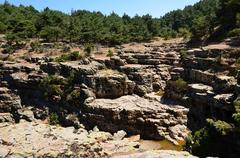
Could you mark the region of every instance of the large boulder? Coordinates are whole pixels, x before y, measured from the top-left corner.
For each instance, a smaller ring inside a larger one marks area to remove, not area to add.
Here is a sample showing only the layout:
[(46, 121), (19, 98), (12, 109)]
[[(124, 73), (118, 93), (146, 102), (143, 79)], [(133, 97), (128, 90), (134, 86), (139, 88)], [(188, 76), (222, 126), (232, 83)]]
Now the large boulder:
[(123, 95), (132, 94), (135, 86), (135, 84), (129, 80), (128, 79), (126, 75), (121, 73), (120, 72), (109, 69), (99, 70), (95, 75), (90, 75), (86, 76), (86, 85), (92, 88), (97, 98), (115, 98), (123, 96)]
[(187, 121), (187, 117), (188, 109), (181, 106), (165, 105), (153, 100), (152, 101), (140, 97), (135, 95), (130, 96), (124, 96), (120, 98), (116, 99), (97, 99), (92, 102), (85, 105), (84, 114), (85, 112), (85, 119), (88, 125), (97, 126), (102, 130), (113, 132), (123, 129), (129, 134), (140, 134), (142, 137), (160, 140), (166, 138), (172, 141), (179, 140), (183, 140), (186, 135), (187, 135), (188, 131), (186, 127)]

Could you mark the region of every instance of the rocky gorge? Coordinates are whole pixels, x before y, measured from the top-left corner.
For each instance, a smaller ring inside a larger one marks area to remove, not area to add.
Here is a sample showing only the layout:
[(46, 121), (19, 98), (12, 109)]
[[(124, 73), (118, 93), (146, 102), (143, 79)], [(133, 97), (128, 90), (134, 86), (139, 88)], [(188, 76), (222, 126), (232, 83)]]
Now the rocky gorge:
[[(32, 57), (28, 60), (12, 61), (1, 61), (0, 66), (0, 153), (0, 157), (29, 157), (33, 156), (40, 157), (157, 157), (195, 157), (184, 152), (158, 150), (150, 151), (142, 150), (138, 140), (142, 139), (159, 140), (166, 140), (175, 145), (181, 145), (191, 131), (196, 131), (203, 127), (207, 118), (211, 118), (215, 120), (232, 121), (232, 115), (235, 111), (233, 103), (239, 95), (239, 80), (238, 68), (239, 48), (227, 46), (223, 48), (216, 46), (211, 46), (195, 49), (188, 47), (184, 41), (180, 40), (175, 42), (149, 43), (141, 44), (144, 49), (138, 50), (124, 46), (116, 47), (114, 53), (111, 57), (100, 57), (94, 55), (75, 61), (56, 62), (53, 57)], [(46, 122), (54, 125), (59, 124), (63, 127), (49, 126)], [(132, 139), (136, 134), (140, 138)], [(30, 143), (32, 150), (28, 147)], [(18, 132), (22, 134), (14, 134)]]

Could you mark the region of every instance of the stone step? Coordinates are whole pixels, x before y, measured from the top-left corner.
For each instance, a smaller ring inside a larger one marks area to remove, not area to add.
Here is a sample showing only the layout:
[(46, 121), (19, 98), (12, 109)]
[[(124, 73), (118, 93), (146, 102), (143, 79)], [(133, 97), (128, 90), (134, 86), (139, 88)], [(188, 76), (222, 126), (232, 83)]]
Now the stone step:
[(197, 69), (202, 70), (209, 70), (211, 69), (217, 72), (228, 71), (234, 72), (235, 68), (232, 64), (236, 63), (233, 60), (229, 59), (222, 59), (220, 62), (222, 63), (218, 63), (218, 59), (212, 58), (199, 58), (197, 57), (191, 58), (187, 57), (183, 62), (185, 68)]
[(192, 84), (188, 84), (188, 89), (190, 93), (213, 93), (213, 87), (209, 86), (210, 85), (205, 85), (201, 83), (196, 83)]

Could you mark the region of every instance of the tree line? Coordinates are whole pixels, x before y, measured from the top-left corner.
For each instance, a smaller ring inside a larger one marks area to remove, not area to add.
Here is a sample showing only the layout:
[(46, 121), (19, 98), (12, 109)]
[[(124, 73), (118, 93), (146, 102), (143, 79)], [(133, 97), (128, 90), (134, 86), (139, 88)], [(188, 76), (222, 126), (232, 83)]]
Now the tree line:
[(154, 18), (149, 15), (137, 16), (131, 17), (126, 14), (120, 16), (113, 12), (109, 15), (105, 15), (100, 12), (92, 12), (84, 10), (75, 10), (68, 14), (47, 8), (42, 11), (38, 11), (32, 6), (16, 6), (12, 5), (6, 1), (4, 4), (0, 4), (0, 33), (5, 34), (8, 41), (17, 41), (30, 38), (41, 38), (48, 42), (63, 41), (81, 43), (98, 43), (110, 45), (121, 44), (123, 43), (147, 41), (157, 36), (168, 38), (180, 36), (185, 37), (190, 37), (193, 39), (202, 39), (211, 37), (213, 33), (221, 30), (228, 31), (233, 30), (232, 33), (237, 33), (239, 31), (235, 29), (240, 27), (239, 0), (203, 0), (192, 6), (187, 6), (182, 10), (176, 10), (168, 13), (162, 17), (158, 18)]

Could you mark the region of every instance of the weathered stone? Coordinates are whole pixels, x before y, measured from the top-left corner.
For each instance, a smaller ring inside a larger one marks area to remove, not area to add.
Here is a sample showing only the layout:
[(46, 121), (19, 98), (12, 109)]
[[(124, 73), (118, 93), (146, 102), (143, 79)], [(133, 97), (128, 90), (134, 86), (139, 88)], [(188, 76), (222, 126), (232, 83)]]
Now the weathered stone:
[(113, 139), (117, 140), (121, 140), (128, 134), (124, 131), (123, 130), (119, 131), (115, 133), (114, 132)]
[[(0, 123), (6, 122), (13, 123), (16, 121), (13, 119), (13, 115), (10, 113), (0, 113)], [(0, 155), (0, 157), (1, 157), (1, 156)]]
[(98, 73), (93, 76), (87, 76), (87, 85), (92, 88), (95, 93), (97, 98), (116, 98), (127, 94), (131, 94), (133, 91), (133, 84), (131, 84), (126, 75), (120, 73), (109, 69), (110, 70), (104, 70), (98, 71)]
[(6, 87), (0, 87), (0, 112), (9, 112), (22, 108), (21, 101), (20, 97), (17, 94)]
[(192, 82), (203, 83), (208, 85), (212, 85), (212, 82), (214, 82), (214, 75), (208, 72), (204, 72), (200, 70), (190, 69), (188, 75), (189, 73), (188, 78), (188, 79), (192, 81)]
[(187, 152), (181, 151), (183, 152), (178, 152), (170, 150), (161, 150), (159, 151), (145, 151), (133, 153), (127, 154), (120, 153), (112, 156), (112, 158), (196, 158), (195, 156), (191, 155)]
[(64, 157), (76, 157), (103, 158), (119, 156), (122, 157), (128, 156), (130, 157), (139, 155), (140, 156), (147, 155), (155, 157), (155, 155), (162, 156), (169, 156), (176, 157), (183, 156), (191, 157), (190, 153), (184, 152), (157, 150), (149, 152), (149, 154), (146, 150), (143, 154), (139, 148), (139, 143), (133, 140), (127, 138), (121, 139), (113, 139), (113, 137), (110, 133), (97, 131), (93, 131), (89, 133), (83, 129), (65, 128), (47, 125), (42, 123), (26, 122), (21, 121), (19, 124), (11, 125), (7, 125), (1, 126), (0, 139), (0, 157), (12, 158), (13, 157), (19, 158), (28, 157), (47, 157), (51, 158)]
[(232, 104), (234, 100), (234, 94), (220, 94), (215, 96), (214, 97), (214, 102), (213, 106), (215, 106), (217, 108), (226, 110), (230, 111), (234, 111), (234, 108)]
[[(121, 129), (125, 130), (129, 134), (140, 134), (144, 137), (155, 139), (162, 139), (168, 134), (163, 131), (159, 131), (159, 127), (164, 127), (169, 128), (180, 123), (176, 120), (182, 120), (181, 123), (184, 127), (186, 124), (186, 113), (187, 109), (183, 107), (179, 106), (170, 106), (162, 104), (156, 101), (150, 101), (137, 96), (124, 96), (115, 100), (107, 99), (97, 99), (90, 103), (85, 106), (85, 111), (86, 117), (85, 119), (88, 125), (97, 125), (100, 129), (112, 132), (116, 132)], [(165, 117), (161, 114), (164, 113), (170, 114)], [(166, 124), (163, 120), (168, 120), (171, 122)]]
[(29, 121), (30, 122), (34, 120), (34, 114), (31, 110), (26, 108), (21, 108), (23, 109), (19, 109), (17, 112), (19, 116), (19, 119), (23, 119)]
[(214, 89), (216, 91), (218, 91), (222, 93), (226, 93), (234, 91), (235, 88), (237, 84), (237, 80), (233, 77), (229, 76), (224, 76), (220, 75), (222, 76), (216, 76), (215, 80)]

